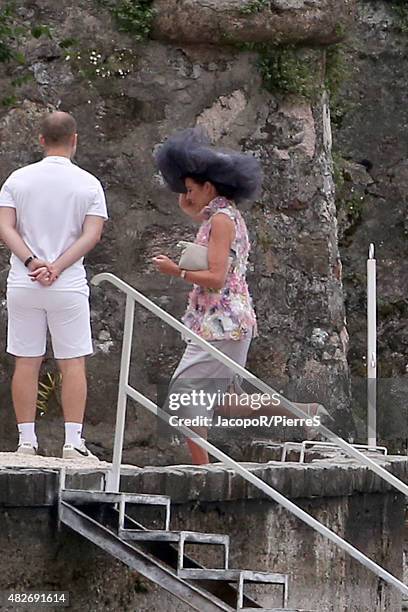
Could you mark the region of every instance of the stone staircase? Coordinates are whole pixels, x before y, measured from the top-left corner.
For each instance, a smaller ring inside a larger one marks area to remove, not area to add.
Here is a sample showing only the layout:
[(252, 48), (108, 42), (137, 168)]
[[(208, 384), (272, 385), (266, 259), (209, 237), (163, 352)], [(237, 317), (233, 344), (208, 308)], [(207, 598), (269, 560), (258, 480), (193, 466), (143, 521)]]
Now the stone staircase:
[[(284, 574), (240, 569), (230, 569), (229, 564), (229, 553), (230, 539), (228, 535), (185, 531), (170, 531), (171, 498), (167, 496), (159, 495), (82, 490), (61, 488), (59, 495), (59, 522), (73, 530), (128, 566), (135, 570), (199, 612), (231, 611), (254, 612), (259, 610), (279, 612), (312, 612), (288, 607), (289, 592), (288, 575)], [(185, 553), (186, 543), (202, 546), (210, 545), (221, 547), (223, 555), (223, 568), (205, 568)], [(281, 607), (263, 607), (245, 593), (249, 584), (274, 585), (281, 589), (282, 602)], [(151, 507), (162, 508), (165, 514), (162, 529), (149, 529), (126, 514), (129, 506)]]

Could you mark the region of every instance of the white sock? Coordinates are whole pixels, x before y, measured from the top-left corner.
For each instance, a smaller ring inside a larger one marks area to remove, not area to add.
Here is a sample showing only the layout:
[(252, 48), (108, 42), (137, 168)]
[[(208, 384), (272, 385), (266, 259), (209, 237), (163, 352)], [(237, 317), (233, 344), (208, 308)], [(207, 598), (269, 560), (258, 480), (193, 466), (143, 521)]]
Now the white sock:
[(25, 423), (18, 424), (19, 440), (18, 444), (20, 445), (23, 443), (30, 443), (36, 448), (38, 448), (38, 444), (36, 435), (35, 430), (35, 422)]
[(66, 422), (65, 425), (65, 444), (71, 444), (75, 447), (80, 447), (81, 445), (82, 423), (78, 423)]

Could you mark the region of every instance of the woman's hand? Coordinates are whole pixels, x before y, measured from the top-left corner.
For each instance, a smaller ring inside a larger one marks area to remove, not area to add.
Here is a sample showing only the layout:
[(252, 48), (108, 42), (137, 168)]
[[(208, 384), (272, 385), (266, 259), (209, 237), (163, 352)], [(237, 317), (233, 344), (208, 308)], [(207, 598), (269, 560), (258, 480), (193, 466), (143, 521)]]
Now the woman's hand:
[(180, 209), (188, 216), (194, 220), (199, 222), (200, 216), (197, 212), (196, 207), (186, 193), (181, 193), (178, 200)]
[(186, 193), (182, 193), (180, 194), (179, 195), (179, 205), (182, 210), (185, 210), (188, 206), (187, 199), (187, 195)]
[(162, 273), (167, 274), (171, 276), (180, 276), (180, 269), (178, 265), (165, 255), (159, 255), (153, 258), (153, 262), (157, 270)]

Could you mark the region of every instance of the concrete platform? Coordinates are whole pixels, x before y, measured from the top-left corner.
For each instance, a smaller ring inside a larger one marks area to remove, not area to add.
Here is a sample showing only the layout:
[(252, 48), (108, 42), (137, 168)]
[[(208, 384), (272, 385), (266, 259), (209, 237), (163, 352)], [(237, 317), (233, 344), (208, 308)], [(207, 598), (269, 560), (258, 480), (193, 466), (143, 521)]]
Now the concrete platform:
[[(65, 467), (67, 475), (67, 487), (75, 489), (101, 489), (107, 472), (111, 467), (110, 463), (84, 459), (78, 460), (65, 460), (61, 458), (37, 456), (24, 456), (13, 453), (0, 453), (0, 506), (48, 506), (56, 503), (58, 492), (60, 470)], [(203, 466), (179, 465), (162, 467), (123, 465), (121, 472), (121, 491), (132, 493), (144, 493), (170, 495), (173, 503), (184, 503), (192, 501), (230, 501), (240, 499), (266, 499), (264, 494), (222, 463), (214, 463)], [(392, 490), (391, 486), (365, 467), (351, 459), (334, 457), (304, 464), (274, 461), (263, 464), (255, 463), (242, 463), (252, 472), (283, 494), (293, 499), (299, 498), (332, 497), (353, 495), (357, 493), (382, 493)], [(404, 482), (408, 482), (408, 458), (400, 456), (378, 457), (379, 463)]]
[[(121, 488), (124, 492), (168, 495), (172, 498), (171, 531), (192, 531), (217, 534), (228, 533), (231, 537), (231, 566), (284, 574), (290, 573), (290, 607), (294, 609), (309, 607), (320, 612), (334, 612), (331, 602), (336, 601), (337, 609), (352, 612), (398, 612), (401, 608), (401, 596), (312, 530), (220, 462), (204, 466), (176, 465), (161, 467), (122, 466)], [(150, 584), (141, 583), (135, 592), (135, 574), (65, 528), (58, 532), (56, 512), (60, 471), (64, 466), (67, 471), (67, 486), (76, 489), (99, 489), (111, 464), (86, 460), (75, 461), (49, 457), (23, 457), (10, 453), (0, 453), (0, 547), (4, 553), (0, 566), (0, 590), (17, 583), (35, 589), (52, 583), (57, 589), (72, 592), (73, 610), (89, 609), (87, 602), (92, 600), (93, 608), (111, 612), (118, 609), (117, 597), (130, 602), (120, 608), (126, 610), (180, 610), (166, 594)], [(402, 576), (406, 499), (368, 469), (349, 459), (334, 456), (302, 464), (289, 462), (245, 463), (246, 467), (305, 510), (397, 576)], [(404, 481), (408, 481), (408, 458), (398, 456), (378, 459), (385, 468)], [(215, 551), (210, 547), (200, 547), (197, 558), (205, 567), (215, 567)], [(152, 529), (160, 519), (141, 507), (135, 519)], [(115, 584), (115, 600), (110, 603), (111, 584)]]

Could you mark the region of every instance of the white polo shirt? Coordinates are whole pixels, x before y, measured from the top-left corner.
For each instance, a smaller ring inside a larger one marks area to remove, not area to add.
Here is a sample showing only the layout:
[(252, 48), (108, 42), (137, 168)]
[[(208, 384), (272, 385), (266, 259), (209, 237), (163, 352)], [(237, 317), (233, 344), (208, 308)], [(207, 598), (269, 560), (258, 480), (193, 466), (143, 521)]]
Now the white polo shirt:
[[(83, 224), (87, 215), (93, 215), (108, 219), (104, 190), (98, 179), (71, 162), (68, 158), (61, 156), (47, 156), (41, 161), (24, 167), (13, 172), (5, 182), (0, 191), (0, 207), (15, 207), (17, 222), (16, 229), (30, 250), (39, 258), (52, 263), (79, 239), (82, 233)], [(61, 276), (46, 290), (69, 290), (90, 293), (82, 258), (62, 272)], [(28, 271), (22, 262), (12, 253), (10, 261), (11, 266), (7, 283), (8, 288), (14, 287), (36, 289), (45, 289), (40, 283), (32, 282), (28, 275)]]

